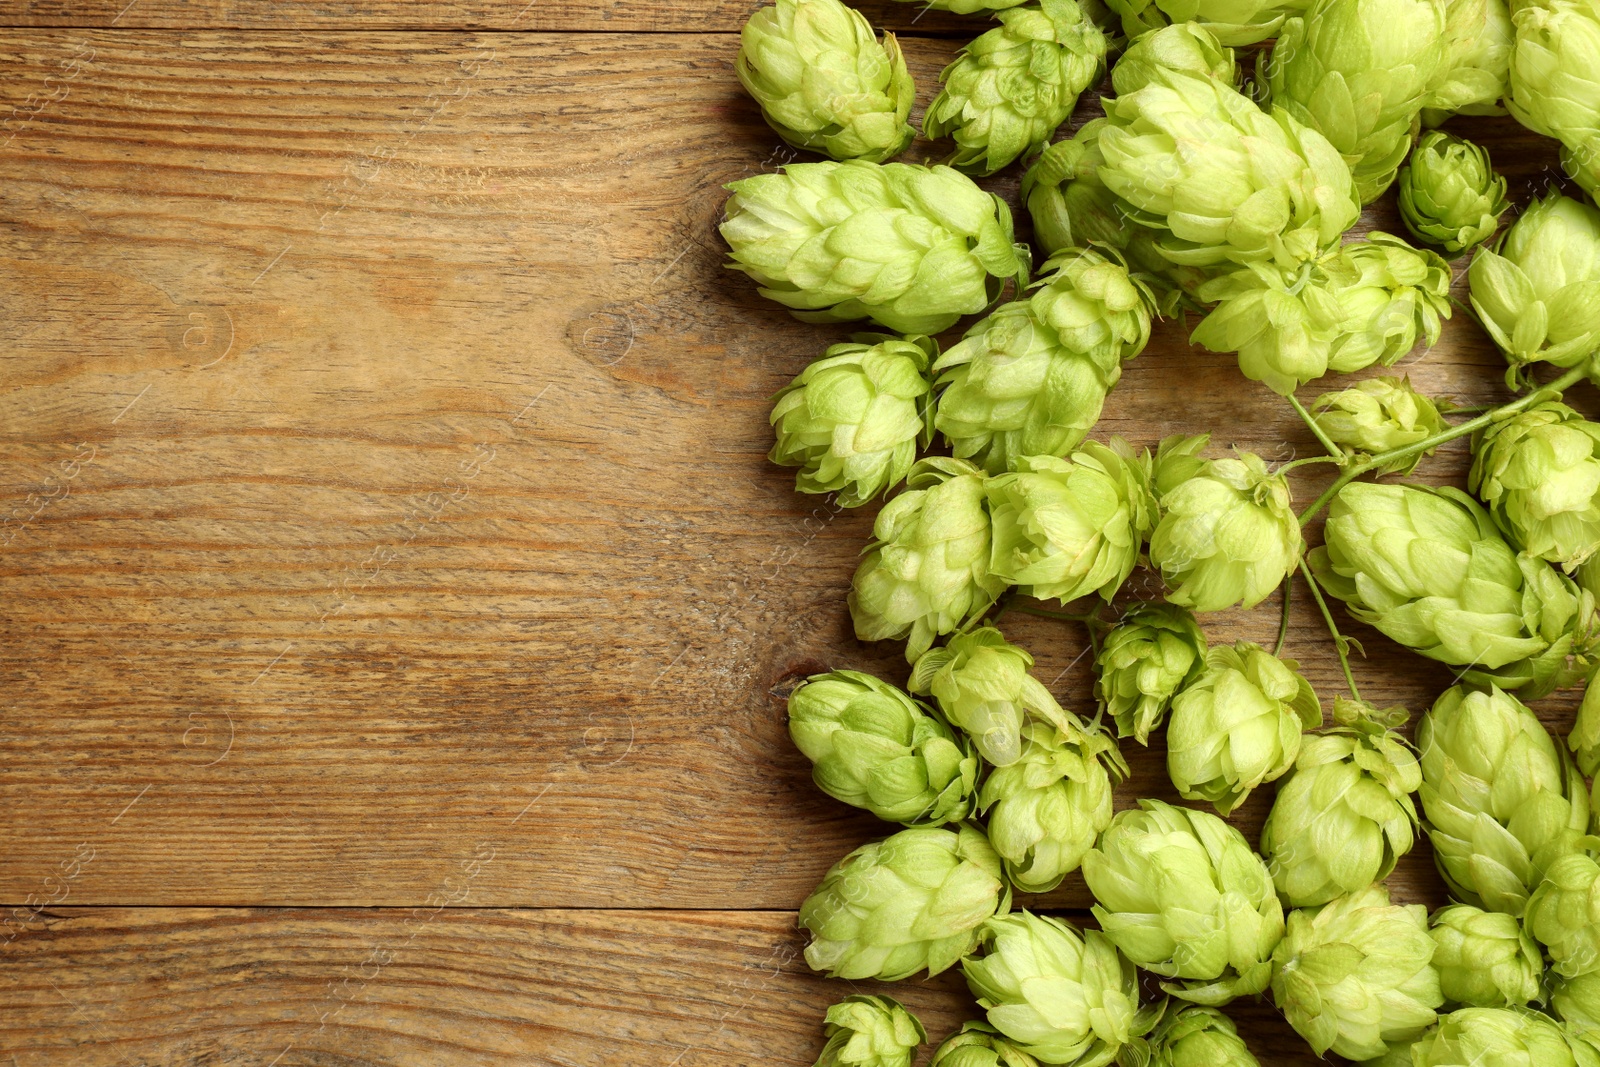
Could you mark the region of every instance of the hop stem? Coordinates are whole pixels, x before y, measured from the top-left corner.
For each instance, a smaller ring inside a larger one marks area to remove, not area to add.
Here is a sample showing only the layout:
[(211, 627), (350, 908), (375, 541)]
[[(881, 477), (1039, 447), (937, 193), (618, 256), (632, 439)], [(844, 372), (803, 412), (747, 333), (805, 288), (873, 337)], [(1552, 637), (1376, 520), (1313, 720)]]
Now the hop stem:
[(1359, 702), (1360, 698), (1348, 657), (1349, 641), (1340, 632), (1319, 586), (1306, 563), (1302, 560), (1299, 566), (1300, 573), (1307, 583), (1332, 637), (1335, 647), (1352, 699)]
[(1273, 651), (1273, 656), (1279, 656), (1282, 652), (1287, 639), (1292, 599), (1292, 579), (1286, 579), (1282, 586), (1281, 609), (1280, 622), (1276, 641)]
[(1291, 393), (1286, 398), (1313, 435), (1328, 453), (1331, 459), (1342, 464), (1348, 460), (1348, 456), (1326, 433), (1295, 395)]

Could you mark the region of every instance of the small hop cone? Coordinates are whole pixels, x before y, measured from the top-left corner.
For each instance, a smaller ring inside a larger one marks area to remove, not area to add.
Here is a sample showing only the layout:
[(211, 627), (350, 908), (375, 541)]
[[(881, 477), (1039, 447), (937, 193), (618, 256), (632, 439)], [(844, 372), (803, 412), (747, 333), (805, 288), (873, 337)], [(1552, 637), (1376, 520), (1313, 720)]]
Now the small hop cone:
[(1474, 463), (1469, 476), (1469, 487), (1484, 503), (1507, 539), (1519, 550), (1561, 566), (1569, 575), (1600, 549), (1600, 427), (1558, 401), (1537, 405), (1489, 427), (1474, 441)]
[(1499, 102), (1508, 95), (1511, 54), (1514, 42), (1514, 30), (1506, 0), (1446, 0), (1445, 51), (1442, 76), (1425, 101), (1422, 117), (1424, 126), (1437, 126), (1454, 114), (1478, 115), (1502, 115), (1506, 112)]
[(1527, 128), (1562, 142), (1564, 169), (1593, 197), (1600, 188), (1600, 72), (1593, 61), (1600, 52), (1600, 9), (1590, 0), (1550, 0), (1517, 5), (1512, 17), (1515, 39), (1509, 65), (1509, 93), (1505, 102), (1512, 115)]
[(929, 650), (916, 661), (908, 687), (915, 693), (934, 695), (948, 720), (970, 736), (984, 758), (997, 767), (1004, 767), (1021, 759), (1024, 728), (1031, 719), (1046, 723), (1072, 735), (1079, 727), (1043, 685), (1028, 672), (1034, 661), (1030, 654), (1007, 641), (997, 628), (982, 627), (954, 637), (943, 647)]
[(960, 1031), (950, 1036), (935, 1051), (927, 1067), (1039, 1067), (1039, 1061), (1003, 1037), (991, 1026), (986, 1023), (970, 1021), (963, 1025)]
[(911, 1067), (915, 1049), (928, 1039), (922, 1023), (896, 1000), (885, 996), (853, 995), (830, 1007), (826, 1015), (825, 1033), (826, 1044), (814, 1067)]
[(1418, 241), (1440, 249), (1453, 258), (1474, 249), (1497, 233), (1501, 217), (1509, 207), (1506, 179), (1493, 172), (1488, 151), (1470, 142), (1437, 130), (1425, 134), (1412, 150), (1408, 164), (1399, 172), (1398, 201), (1403, 224)]
[(1441, 991), (1447, 1003), (1463, 1006), (1508, 1008), (1523, 1007), (1544, 997), (1541, 988), (1545, 965), (1540, 948), (1513, 916), (1464, 904), (1452, 904), (1434, 913), (1430, 932), (1436, 946), (1433, 962), (1440, 975)]
[(1200, 0), (1186, 3), (1179, 0), (1107, 0), (1108, 6), (1121, 17), (1124, 31), (1130, 39), (1171, 24), (1180, 25), (1191, 20), (1224, 44), (1235, 47), (1254, 44), (1277, 36), (1287, 17), (1305, 11), (1309, 0)]
[(1176, 694), (1197, 678), (1204, 669), (1208, 644), (1193, 615), (1185, 608), (1163, 603), (1145, 603), (1134, 607), (1102, 640), (1096, 657), (1097, 693), (1102, 704), (1115, 720), (1119, 737), (1133, 737), (1141, 744), (1148, 744), (1149, 734), (1161, 724)]
[(1174, 1011), (1169, 1011), (1150, 1038), (1152, 1054), (1151, 1067), (1260, 1067), (1259, 1062), (1238, 1035), (1237, 1028), (1231, 1019), (1217, 1008), (1191, 1005)]
[[(1384, 376), (1363, 380), (1344, 390), (1322, 394), (1313, 403), (1310, 409), (1318, 426), (1329, 439), (1349, 452), (1371, 456), (1419, 444), (1448, 428), (1435, 401), (1415, 391), (1407, 378)], [(1430, 450), (1392, 461), (1379, 468), (1380, 473), (1409, 474), (1421, 459), (1435, 450)]]
[(1490, 1063), (1496, 1067), (1600, 1067), (1600, 1054), (1572, 1036), (1547, 1017), (1530, 1011), (1488, 1007), (1465, 1007), (1440, 1018), (1438, 1026), (1413, 1044), (1411, 1064), (1421, 1067), (1479, 1067)]

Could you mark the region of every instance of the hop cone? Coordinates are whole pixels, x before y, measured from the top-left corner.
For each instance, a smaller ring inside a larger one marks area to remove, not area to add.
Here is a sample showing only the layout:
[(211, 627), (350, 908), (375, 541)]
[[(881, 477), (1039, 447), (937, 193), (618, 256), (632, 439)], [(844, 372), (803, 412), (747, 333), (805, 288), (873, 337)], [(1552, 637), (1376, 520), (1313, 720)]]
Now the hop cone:
[(758, 102), (769, 125), (793, 147), (819, 152), (838, 160), (857, 158), (880, 163), (901, 153), (916, 135), (907, 120), (915, 95), (914, 85), (895, 37), (887, 33), (880, 44), (865, 16), (836, 0), (777, 0), (775, 6), (758, 9), (744, 25), (735, 70), (743, 86)]
[(1325, 529), (1326, 545), (1311, 552), (1310, 567), (1325, 589), (1345, 602), (1352, 615), (1424, 656), (1462, 668), (1466, 681), (1512, 688), (1528, 686), (1530, 695), (1540, 695), (1567, 681), (1566, 657), (1574, 650), (1574, 632), (1590, 626), (1594, 599), (1540, 560), (1514, 554), (1481, 506), (1459, 490), (1392, 484), (1351, 483), (1334, 498)]
[(1569, 573), (1600, 550), (1600, 428), (1560, 402), (1540, 403), (1490, 427), (1474, 442), (1474, 461), (1468, 487), (1482, 499), (1507, 539), (1520, 550), (1561, 566)]
[(1442, 1017), (1437, 1028), (1415, 1044), (1412, 1062), (1416, 1067), (1600, 1067), (1600, 1053), (1572, 1040), (1548, 1017), (1531, 1012), (1489, 1007), (1467, 1007)]
[(987, 306), (1005, 279), (1026, 277), (1025, 252), (1014, 245), (1010, 215), (1005, 203), (950, 168), (852, 161), (791, 164), (780, 173), (759, 174), (733, 183), (720, 232), (731, 248), (731, 266), (755, 279), (763, 295), (784, 305), (805, 321), (835, 322), (869, 318), (898, 333), (933, 335)]
[(1508, 109), (1525, 127), (1562, 142), (1564, 169), (1593, 197), (1600, 189), (1600, 69), (1594, 60), (1600, 53), (1600, 6), (1593, 0), (1542, 0), (1517, 5), (1512, 17), (1516, 35), (1510, 60)]
[(1039, 1061), (999, 1035), (997, 1031), (986, 1023), (969, 1021), (963, 1025), (960, 1031), (946, 1039), (934, 1053), (927, 1067), (1039, 1067)]
[(1593, 1048), (1600, 1048), (1600, 1005), (1600, 971), (1571, 978), (1555, 976), (1551, 984), (1551, 1006), (1556, 1017), (1563, 1023), (1569, 1034), (1578, 1038)]
[(965, 461), (934, 457), (915, 463), (907, 479), (908, 488), (886, 504), (875, 519), (873, 540), (854, 576), (848, 601), (858, 639), (869, 641), (909, 639), (906, 659), (913, 662), (930, 647), (934, 636), (953, 632), (975, 615), (987, 609), (1005, 586), (988, 571), (991, 542), (983, 473)]
[(1147, 799), (1115, 816), (1097, 848), (1084, 856), (1083, 875), (1097, 902), (1092, 911), (1107, 936), (1132, 962), (1167, 979), (1161, 988), (1181, 999), (1219, 1007), (1238, 996), (1261, 993), (1270, 979), (1270, 958), (1284, 931), (1284, 915), (1266, 867), (1238, 831), (1208, 813)]
[(1385, 878), (1413, 844), (1416, 810), (1411, 795), (1422, 782), (1418, 761), (1394, 727), (1403, 725), (1407, 715), (1402, 707), (1383, 712), (1339, 697), (1334, 705), (1335, 728), (1305, 740), (1292, 773), (1279, 790), (1262, 832), (1261, 852), (1269, 861), (1279, 893), (1292, 908), (1316, 906)]
[[(1315, 422), (1329, 439), (1347, 451), (1370, 456), (1416, 445), (1448, 428), (1433, 400), (1415, 391), (1407, 379), (1386, 376), (1362, 380), (1350, 388), (1320, 395), (1311, 406)], [(1434, 451), (1430, 450), (1390, 461), (1378, 468), (1380, 473), (1410, 473), (1421, 459)]]
[(1067, 460), (1046, 456), (1022, 457), (1017, 471), (990, 477), (987, 488), (993, 533), (990, 573), (1034, 597), (1068, 602), (1095, 593), (1109, 601), (1137, 564), (1143, 542), (1154, 525), (1155, 502), (1151, 486), (1149, 453), (1137, 458), (1125, 441), (1113, 437), (1109, 446), (1090, 441)]
[(1194, 22), (1216, 37), (1221, 43), (1231, 46), (1249, 45), (1277, 36), (1286, 18), (1305, 10), (1309, 0), (1107, 0), (1108, 5), (1121, 17), (1124, 31), (1130, 39), (1170, 24)]
[(1136, 606), (1103, 638), (1096, 657), (1097, 693), (1102, 704), (1115, 719), (1119, 737), (1133, 737), (1141, 744), (1148, 744), (1149, 735), (1165, 717), (1175, 695), (1196, 679), (1205, 668), (1207, 641), (1191, 613), (1185, 608), (1163, 603), (1143, 603)]
[(893, 998), (881, 996), (852, 995), (827, 1010), (825, 1032), (826, 1044), (814, 1067), (911, 1067), (914, 1050), (926, 1040), (926, 1032), (920, 1021)]
[(1402, 220), (1413, 237), (1454, 257), (1468, 251), (1492, 237), (1498, 229), (1500, 217), (1507, 209), (1506, 180), (1493, 171), (1487, 150), (1446, 133), (1435, 131), (1425, 134), (1412, 151), (1409, 162), (1399, 173), (1398, 198)]
[(1318, 727), (1323, 719), (1319, 702), (1294, 660), (1282, 660), (1249, 641), (1210, 649), (1206, 657), (1207, 671), (1175, 696), (1167, 732), (1167, 767), (1172, 781), (1184, 799), (1209, 801), (1226, 817), (1258, 786), (1281, 777), (1294, 764), (1302, 748), (1302, 730)]
[(1412, 248), (1398, 237), (1373, 230), (1365, 240), (1347, 243), (1340, 252), (1354, 267), (1358, 280), (1336, 290), (1341, 314), (1340, 332), (1331, 345), (1328, 369), (1344, 374), (1375, 365), (1390, 366), (1412, 351), (1420, 341), (1430, 347), (1439, 340), (1443, 320), (1450, 317), (1449, 289), (1452, 274), (1447, 263), (1434, 252)]
[(1567, 743), (1573, 753), (1577, 765), (1585, 776), (1594, 777), (1600, 770), (1600, 687), (1595, 684), (1596, 677), (1600, 677), (1600, 669), (1592, 672), (1586, 682), (1582, 701)]
[(776, 396), (770, 420), (778, 438), (768, 458), (783, 466), (798, 466), (797, 489), (810, 493), (837, 493), (840, 506), (855, 507), (867, 502), (902, 481), (915, 459), (918, 444), (927, 445), (932, 437), (929, 368), (930, 358), (938, 353), (936, 343), (925, 337), (897, 338), (861, 333), (854, 342), (835, 345)]
[(1520, 917), (1544, 870), (1558, 859), (1579, 849), (1589, 822), (1589, 802), (1583, 779), (1532, 712), (1513, 696), (1494, 687), (1485, 692), (1456, 687), (1446, 691), (1419, 723), (1416, 736), (1423, 778), (1419, 792), (1438, 868), (1455, 898), (1488, 909)]
[(1022, 911), (988, 920), (982, 930), (982, 953), (963, 960), (962, 966), (970, 990), (987, 1013), (988, 1023), (1024, 1051), (1046, 1063), (1088, 1067), (1110, 1063), (1126, 1046), (1138, 1047), (1153, 1021), (1140, 1012), (1136, 971), (1103, 934), (1092, 930), (1081, 934), (1063, 920)]
[(1260, 1067), (1259, 1062), (1238, 1035), (1236, 1025), (1218, 1008), (1190, 1005), (1167, 1014), (1150, 1038), (1152, 1052), (1151, 1067)]
[[(1600, 972), (1600, 864), (1587, 852), (1573, 851), (1550, 862), (1542, 879), (1527, 902), (1524, 926), (1531, 935), (1547, 949), (1553, 970), (1567, 978)], [(1591, 837), (1584, 844), (1595, 844)]]
[(1024, 455), (1061, 456), (1080, 443), (1098, 419), (1108, 390), (1120, 379), (1122, 362), (1140, 354), (1150, 337), (1150, 293), (1120, 264), (1092, 251), (1072, 249), (1045, 264), (1046, 279), (1025, 299), (1009, 303), (978, 323), (934, 364), (941, 392), (934, 425), (949, 439), (957, 456), (971, 459), (992, 473), (1009, 469)]
[(1212, 79), (1237, 88), (1238, 74), (1233, 50), (1217, 39), (1214, 29), (1194, 21), (1182, 21), (1137, 35), (1118, 59), (1112, 71), (1113, 90), (1118, 94), (1132, 93), (1157, 80), (1165, 71), (1180, 71)]
[(949, 721), (971, 736), (984, 758), (999, 768), (1015, 762), (1021, 757), (1023, 728), (1031, 716), (1065, 731), (1073, 730), (1073, 722), (1045, 687), (1028, 673), (1034, 659), (1024, 650), (1007, 642), (999, 630), (992, 627), (983, 627), (955, 636), (943, 647), (927, 651), (916, 661), (909, 684), (911, 691), (935, 696)]
[(1161, 517), (1150, 539), (1150, 561), (1161, 570), (1170, 590), (1169, 602), (1201, 612), (1222, 610), (1235, 605), (1253, 607), (1273, 591), (1298, 566), (1304, 546), (1286, 478), (1270, 473), (1259, 456), (1241, 451), (1233, 458), (1202, 460), (1195, 455), (1209, 441), (1206, 436), (1163, 440), (1154, 468)]
[(1010, 882), (1023, 892), (1040, 893), (1054, 889), (1080, 862), (1113, 817), (1113, 785), (1127, 776), (1127, 768), (1113, 740), (1101, 731), (1075, 725), (1069, 730), (1035, 722), (1023, 726), (1024, 743), (1019, 760), (991, 771), (979, 797), (992, 845), (1004, 861)]
[(1107, 48), (1106, 38), (1073, 0), (1040, 0), (1040, 6), (1014, 7), (997, 15), (1001, 25), (979, 36), (940, 74), (944, 88), (928, 109), (923, 130), (928, 139), (953, 138), (958, 146), (950, 162), (959, 170), (978, 175), (991, 175), (1026, 153), (1042, 147), (1074, 110), (1079, 94), (1101, 77)]
[(1501, 238), (1495, 250), (1479, 249), (1468, 272), (1471, 302), (1483, 326), (1510, 360), (1512, 370), (1538, 360), (1569, 368), (1589, 359), (1600, 345), (1600, 210), (1554, 192), (1527, 208)]
[(796, 746), (813, 762), (813, 780), (827, 794), (892, 822), (940, 824), (962, 820), (971, 813), (979, 764), (966, 738), (956, 735), (939, 715), (895, 687), (869, 675), (849, 670), (814, 675), (794, 690), (788, 699), (789, 729)]
[(1384, 1055), (1390, 1045), (1416, 1038), (1433, 1023), (1442, 1000), (1438, 974), (1430, 963), (1435, 946), (1428, 934), (1426, 910), (1420, 905), (1390, 905), (1387, 888), (1380, 883), (1338, 898), (1319, 909), (1297, 909), (1288, 915), (1286, 934), (1274, 954), (1273, 999), (1293, 1027), (1320, 1057), (1329, 1050), (1350, 1060), (1367, 1060)]
[(1514, 33), (1506, 0), (1446, 0), (1444, 56), (1440, 78), (1426, 98), (1422, 114), (1423, 126), (1438, 126), (1454, 114), (1485, 116), (1506, 114), (1500, 102), (1508, 93), (1509, 69)]
[(1009, 894), (1004, 887), (1000, 860), (980, 831), (964, 825), (958, 829), (913, 828), (855, 850), (834, 866), (800, 908), (799, 924), (813, 935), (804, 957), (814, 970), (845, 979), (876, 978), (893, 982), (925, 969), (937, 975), (974, 950), (984, 920), (1009, 908)]
[(1446, 1002), (1463, 1006), (1490, 1007), (1520, 1007), (1542, 998), (1541, 988), (1544, 966), (1541, 950), (1513, 916), (1464, 904), (1452, 904), (1433, 914), (1431, 932), (1436, 947), (1433, 962), (1440, 975), (1441, 990)]

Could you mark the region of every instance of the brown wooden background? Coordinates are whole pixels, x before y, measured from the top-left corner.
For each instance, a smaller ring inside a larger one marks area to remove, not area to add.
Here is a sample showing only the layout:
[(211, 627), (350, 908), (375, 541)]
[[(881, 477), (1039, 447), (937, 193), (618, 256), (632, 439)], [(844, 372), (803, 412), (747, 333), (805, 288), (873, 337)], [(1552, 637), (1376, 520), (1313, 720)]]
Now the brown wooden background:
[[(818, 794), (786, 736), (781, 694), (805, 673), (848, 665), (904, 680), (899, 648), (855, 643), (842, 600), (873, 509), (837, 514), (765, 462), (767, 397), (847, 329), (796, 324), (720, 264), (721, 185), (789, 160), (730, 72), (747, 3), (417, 2), (10, 1), (0, 9), (0, 745), (0, 901), (12, 910), (0, 942), (0, 1063), (13, 1065), (624, 1064), (654, 1067), (811, 1063), (825, 1006), (851, 989), (807, 974), (793, 911), (832, 861), (887, 828)], [(1285, 405), (1167, 323), (1112, 396), (1102, 428), (1145, 444), (1182, 429), (1286, 459), (1315, 447)], [(1499, 356), (1459, 315), (1437, 350), (1405, 361), (1419, 387), (1474, 403), (1501, 397)], [(1003, 621), (1069, 707), (1091, 706), (1082, 632), (1013, 613)], [(983, 24), (883, 0), (868, 15), (902, 32), (925, 106), (958, 36)], [(1424, 708), (1449, 675), (1356, 626), (1372, 657), (1358, 668), (1368, 696)], [(1555, 154), (1507, 120), (1466, 124), (1520, 180), (1545, 182)], [(939, 1038), (973, 1012), (957, 975), (895, 987)], [(1263, 1063), (1311, 1063), (1311, 1056), (1267, 1004), (1234, 1008)], [(1289, 643), (1328, 700), (1337, 689), (1335, 663), (1302, 594)], [(1393, 878), (1396, 897), (1439, 904), (1443, 896), (1423, 844)], [(1271, 639), (1275, 609), (1207, 618), (1212, 640)], [(1171, 796), (1159, 755), (1129, 745), (1137, 772), (1120, 797)], [(1042, 904), (1080, 911), (1088, 899), (1076, 876)], [(1576, 698), (1562, 693), (1539, 708), (1564, 733)], [(1424, 467), (1435, 480), (1462, 475), (1460, 446)], [(1258, 796), (1235, 820), (1255, 835), (1270, 797)], [(1368, 224), (1397, 225), (1381, 204)], [(1015, 173), (987, 184), (1014, 194)]]

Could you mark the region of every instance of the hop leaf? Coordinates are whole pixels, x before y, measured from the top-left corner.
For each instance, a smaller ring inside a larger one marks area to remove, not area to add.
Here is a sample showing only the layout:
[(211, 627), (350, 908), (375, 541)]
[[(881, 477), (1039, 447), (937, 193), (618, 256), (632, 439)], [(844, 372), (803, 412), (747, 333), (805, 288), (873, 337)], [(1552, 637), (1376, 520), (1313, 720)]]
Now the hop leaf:
[(1115, 720), (1120, 738), (1132, 736), (1141, 744), (1147, 744), (1149, 735), (1163, 721), (1175, 695), (1197, 678), (1204, 669), (1208, 643), (1191, 613), (1185, 608), (1162, 603), (1144, 603), (1133, 608), (1103, 639), (1096, 657), (1098, 697)]
[[(1314, 401), (1310, 409), (1318, 426), (1335, 444), (1358, 454), (1377, 455), (1418, 444), (1448, 428), (1433, 400), (1415, 391), (1407, 378), (1386, 377), (1366, 379), (1345, 390), (1323, 394)], [(1378, 468), (1380, 473), (1410, 473), (1421, 459), (1434, 451), (1430, 450), (1391, 461)]]
[(1023, 729), (1031, 717), (1074, 735), (1080, 728), (1039, 681), (1028, 673), (1034, 659), (1024, 650), (1007, 642), (998, 629), (982, 626), (972, 632), (955, 636), (943, 647), (927, 651), (916, 661), (909, 684), (913, 692), (935, 696), (949, 721), (969, 734), (986, 760), (1000, 768), (1017, 761), (1022, 755)]
[(814, 1067), (911, 1067), (914, 1050), (926, 1040), (926, 1032), (920, 1021), (893, 998), (881, 996), (853, 995), (830, 1007), (826, 1015), (826, 1044)]
[(1491, 238), (1498, 229), (1500, 217), (1508, 208), (1505, 179), (1493, 171), (1487, 150), (1446, 133), (1435, 131), (1425, 134), (1411, 152), (1409, 163), (1399, 173), (1398, 198), (1402, 221), (1418, 241), (1440, 248), (1454, 258)]
[(1491, 1007), (1521, 1007), (1542, 998), (1541, 983), (1545, 964), (1540, 949), (1513, 916), (1464, 904), (1452, 904), (1433, 914), (1431, 932), (1436, 948), (1433, 962), (1440, 975), (1441, 990), (1446, 1002), (1464, 1006)]
[(1522, 551), (1559, 565), (1570, 574), (1600, 549), (1600, 425), (1588, 421), (1563, 403), (1546, 401), (1491, 426), (1474, 442), (1474, 461), (1468, 487), (1481, 498), (1510, 542)]

